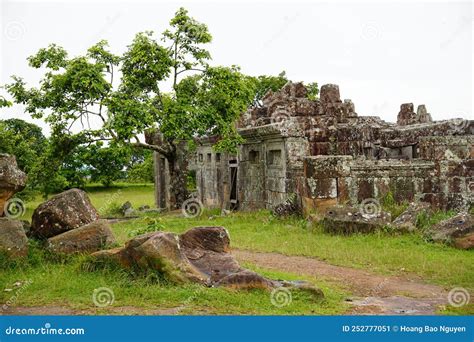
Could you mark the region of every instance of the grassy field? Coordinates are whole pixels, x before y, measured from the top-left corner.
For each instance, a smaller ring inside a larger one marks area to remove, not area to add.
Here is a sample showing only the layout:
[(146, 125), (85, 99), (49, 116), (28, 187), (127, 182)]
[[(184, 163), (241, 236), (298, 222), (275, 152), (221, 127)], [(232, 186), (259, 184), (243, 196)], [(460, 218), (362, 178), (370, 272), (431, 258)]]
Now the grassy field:
[[(301, 219), (277, 219), (267, 211), (248, 213), (235, 213), (221, 217), (217, 211), (205, 211), (199, 218), (186, 218), (172, 214), (148, 214), (137, 219), (114, 224), (113, 229), (119, 242), (125, 242), (133, 231), (144, 228), (152, 222), (162, 229), (180, 233), (194, 226), (223, 225), (230, 231), (232, 247), (251, 250), (314, 257), (332, 264), (370, 270), (375, 273), (392, 275), (413, 274), (420, 276), (424, 281), (444, 286), (448, 289), (461, 286), (472, 292), (474, 288), (474, 251), (464, 251), (438, 244), (427, 243), (418, 234), (395, 235), (384, 232), (364, 235), (334, 236), (326, 234)], [(161, 282), (153, 282), (148, 279), (133, 279), (124, 272), (81, 272), (81, 257), (64, 261), (52, 260), (40, 251), (33, 249), (29, 264), (15, 267), (2, 271), (0, 285), (6, 287), (18, 280), (32, 279), (34, 283), (18, 298), (18, 305), (41, 305), (64, 304), (77, 309), (91, 308), (91, 294), (95, 288), (103, 286), (113, 288), (116, 300), (113, 306), (135, 306), (147, 309), (174, 307), (186, 304), (179, 312), (184, 314), (195, 313), (226, 314), (234, 313), (261, 314), (338, 314), (348, 309), (343, 299), (350, 295), (347, 291), (333, 284), (328, 284), (318, 279), (310, 279), (295, 275), (258, 270), (269, 277), (284, 279), (305, 279), (322, 288), (326, 295), (325, 301), (316, 303), (304, 294), (295, 295), (291, 305), (280, 308), (272, 306), (268, 292), (260, 291), (246, 291), (240, 294), (224, 289), (207, 289), (196, 285), (188, 286), (174, 286)], [(91, 187), (87, 189), (93, 203), (103, 215), (128, 199), (135, 207), (153, 204), (153, 189), (151, 185), (129, 186), (121, 185), (110, 189)], [(27, 203), (26, 219), (31, 215), (32, 211), (42, 200), (38, 200)], [(1, 293), (0, 300), (8, 298), (8, 293)], [(246, 267), (254, 268), (253, 264)]]
[[(119, 206), (129, 200), (135, 207), (139, 207), (141, 205), (148, 205), (154, 207), (153, 185), (149, 184), (135, 184), (119, 183), (106, 189), (98, 184), (92, 184), (88, 186), (86, 190), (89, 194), (92, 203), (97, 209), (101, 215), (106, 215), (108, 210), (115, 206)], [(25, 202), (26, 210), (23, 219), (30, 220), (35, 208), (45, 200), (39, 196), (32, 200)]]
[[(348, 307), (343, 302), (347, 295), (344, 291), (317, 280), (284, 273), (257, 270), (267, 276), (276, 279), (305, 279), (320, 287), (325, 292), (325, 299), (321, 301), (304, 292), (292, 291), (291, 303), (281, 308), (272, 305), (271, 294), (263, 290), (238, 291), (221, 288), (209, 288), (194, 284), (184, 285), (174, 285), (162, 280), (147, 276), (132, 277), (128, 272), (116, 269), (109, 270), (89, 271), (83, 268), (87, 263), (84, 257), (73, 257), (66, 260), (57, 260), (37, 249), (30, 252), (29, 264), (3, 266), (0, 284), (4, 289), (13, 288), (15, 282), (32, 283), (14, 299), (14, 306), (64, 306), (79, 311), (83, 310), (88, 314), (108, 314), (115, 308), (125, 308), (125, 314), (129, 311), (144, 313), (155, 313), (155, 310), (177, 309), (176, 314), (289, 314), (318, 315), (343, 313)], [(112, 305), (102, 309), (95, 307), (92, 298), (94, 289), (106, 287), (113, 291), (115, 300)], [(0, 302), (4, 303), (12, 299), (12, 292), (0, 292)]]

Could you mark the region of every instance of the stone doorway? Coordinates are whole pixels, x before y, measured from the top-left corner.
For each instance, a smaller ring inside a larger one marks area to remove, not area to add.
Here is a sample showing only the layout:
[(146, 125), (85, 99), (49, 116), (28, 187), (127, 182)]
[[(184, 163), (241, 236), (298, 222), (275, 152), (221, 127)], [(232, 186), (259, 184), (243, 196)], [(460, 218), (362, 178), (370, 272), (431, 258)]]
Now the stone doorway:
[(230, 210), (237, 210), (238, 208), (238, 190), (237, 183), (238, 165), (236, 160), (231, 160), (229, 161), (230, 181)]

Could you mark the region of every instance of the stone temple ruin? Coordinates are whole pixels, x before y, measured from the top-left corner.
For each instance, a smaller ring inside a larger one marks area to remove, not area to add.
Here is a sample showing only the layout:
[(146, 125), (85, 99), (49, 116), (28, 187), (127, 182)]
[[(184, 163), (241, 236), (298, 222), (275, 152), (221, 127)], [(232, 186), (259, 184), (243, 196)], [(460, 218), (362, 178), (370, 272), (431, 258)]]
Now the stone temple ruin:
[[(330, 84), (322, 86), (319, 99), (314, 101), (307, 98), (307, 90), (302, 83), (289, 83), (278, 92), (270, 92), (263, 98), (261, 106), (249, 108), (242, 116), (238, 126), (239, 132), (245, 140), (236, 155), (215, 152), (212, 148), (213, 137), (205, 137), (200, 139), (198, 148), (190, 165), (196, 172), (198, 199), (207, 207), (219, 207), (225, 209), (249, 209), (272, 208), (295, 196), (306, 213), (338, 204), (355, 205), (368, 198), (380, 198), (390, 191), (397, 201), (421, 201), (430, 203), (434, 208), (449, 209), (463, 209), (472, 204), (474, 188), (474, 121), (459, 119), (433, 121), (425, 106), (420, 104), (415, 113), (413, 103), (402, 104), (396, 124), (386, 122), (375, 116), (358, 116), (351, 100), (341, 100), (338, 86)], [(157, 169), (156, 183), (159, 207), (166, 207), (166, 179)]]

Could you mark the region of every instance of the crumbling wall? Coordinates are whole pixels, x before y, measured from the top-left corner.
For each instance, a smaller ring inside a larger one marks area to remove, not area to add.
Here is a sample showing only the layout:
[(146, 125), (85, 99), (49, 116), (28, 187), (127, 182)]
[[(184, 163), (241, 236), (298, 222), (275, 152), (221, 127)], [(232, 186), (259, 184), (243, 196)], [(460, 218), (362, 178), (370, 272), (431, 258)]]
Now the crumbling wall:
[[(306, 208), (317, 208), (345, 202), (355, 204), (366, 198), (380, 197), (391, 190), (398, 201), (423, 199), (440, 208), (465, 207), (473, 196), (472, 171), (474, 124), (472, 120), (456, 119), (434, 122), (424, 105), (419, 105), (416, 112), (412, 103), (402, 104), (398, 116), (397, 124), (388, 123), (376, 116), (358, 116), (351, 100), (341, 100), (339, 86), (332, 84), (322, 85), (319, 100), (307, 99), (307, 90), (302, 83), (288, 83), (279, 92), (270, 92), (263, 98), (260, 106), (249, 108), (242, 116), (238, 124), (239, 132), (246, 141), (238, 151), (238, 201), (241, 209), (269, 208), (284, 201), (295, 193)], [(211, 183), (216, 181), (213, 171), (204, 167), (202, 171)], [(203, 196), (213, 198), (209, 203), (215, 204), (215, 192), (210, 191)], [(307, 158), (311, 156), (320, 156), (320, 158)]]
[(356, 205), (369, 198), (381, 199), (390, 191), (397, 202), (424, 201), (428, 202), (434, 207), (444, 209), (465, 209), (471, 205), (473, 200), (474, 168), (474, 160), (443, 160), (439, 161), (421, 160), (406, 161), (402, 160), (379, 160), (355, 159), (350, 156), (318, 156), (305, 158), (304, 174), (306, 181), (306, 187), (303, 197), (304, 211), (321, 210), (337, 204), (347, 204)]

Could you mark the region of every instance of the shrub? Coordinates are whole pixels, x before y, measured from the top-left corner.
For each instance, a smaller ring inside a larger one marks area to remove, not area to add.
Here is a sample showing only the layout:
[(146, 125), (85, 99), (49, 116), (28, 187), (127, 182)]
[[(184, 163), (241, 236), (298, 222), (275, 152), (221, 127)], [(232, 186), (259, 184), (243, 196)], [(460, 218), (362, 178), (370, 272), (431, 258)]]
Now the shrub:
[(164, 225), (162, 224), (162, 220), (159, 218), (144, 217), (143, 220), (145, 224), (144, 226), (141, 226), (129, 232), (129, 237), (133, 237), (153, 232), (160, 231), (164, 230)]

